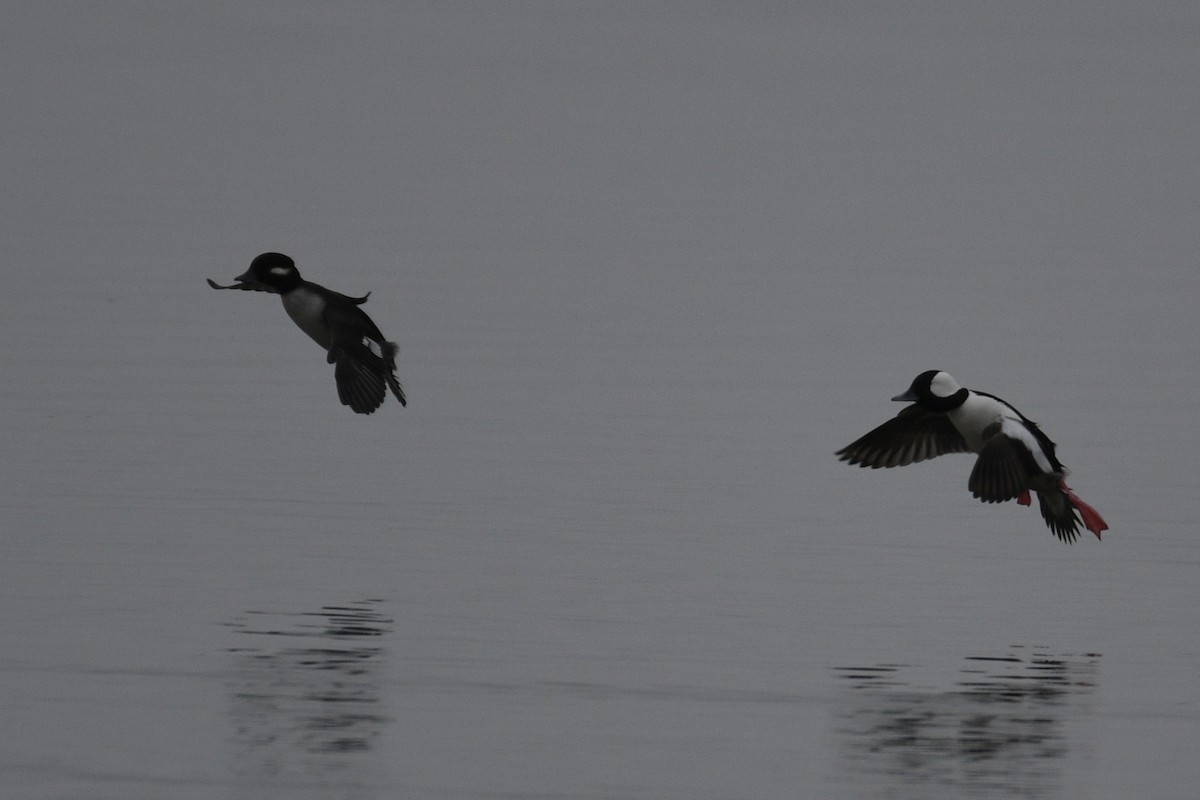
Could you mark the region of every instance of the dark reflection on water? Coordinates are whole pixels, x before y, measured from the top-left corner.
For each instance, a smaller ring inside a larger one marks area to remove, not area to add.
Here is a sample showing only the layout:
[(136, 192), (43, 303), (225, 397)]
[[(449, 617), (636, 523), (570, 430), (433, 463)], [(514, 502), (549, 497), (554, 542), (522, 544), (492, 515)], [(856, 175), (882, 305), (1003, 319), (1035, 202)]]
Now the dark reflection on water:
[(240, 639), (229, 651), (236, 659), (230, 684), (232, 720), (242, 778), (311, 780), (353, 770), (357, 781), (361, 774), (361, 754), (367, 752), (390, 719), (381, 711), (381, 691), (376, 671), (392, 621), (379, 611), (380, 600), (366, 600), (309, 612), (250, 611), (230, 624)]
[(1053, 655), (1040, 648), (1013, 647), (1006, 654), (968, 656), (952, 691), (924, 690), (910, 683), (907, 674), (921, 676), (921, 669), (897, 663), (835, 669), (852, 693), (839, 720), (839, 732), (852, 772), (873, 778), (880, 796), (1056, 797), (1061, 786), (1060, 765), (1071, 744), (1065, 731), (1067, 720), (1086, 714), (1086, 698), (1094, 688), (1099, 654)]

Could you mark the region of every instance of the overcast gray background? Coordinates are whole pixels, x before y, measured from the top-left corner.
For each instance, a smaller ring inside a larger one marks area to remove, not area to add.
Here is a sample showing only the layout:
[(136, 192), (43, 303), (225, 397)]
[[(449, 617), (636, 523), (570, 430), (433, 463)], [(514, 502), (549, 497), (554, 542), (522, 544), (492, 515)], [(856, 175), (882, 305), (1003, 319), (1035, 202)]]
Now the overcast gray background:
[[(1200, 779), (1200, 562), (1196, 473), (1200, 12), (1194, 3), (747, 3), (207, 4), (7, 3), (0, 12), (3, 292), (0, 614), (0, 792), (20, 798), (347, 798), (1186, 797)], [(1106, 537), (1062, 546), (1029, 508), (981, 505), (966, 491), (967, 457), (879, 473), (848, 468), (831, 453), (899, 410), (887, 400), (929, 367), (1008, 398), (1058, 441), (1075, 489), (1109, 519)], [(265, 249), (290, 253), (306, 277), (352, 295), (373, 291), (367, 311), (402, 348), (398, 367), (411, 401), (363, 418), (338, 405), (331, 367), (270, 296), (213, 292)]]

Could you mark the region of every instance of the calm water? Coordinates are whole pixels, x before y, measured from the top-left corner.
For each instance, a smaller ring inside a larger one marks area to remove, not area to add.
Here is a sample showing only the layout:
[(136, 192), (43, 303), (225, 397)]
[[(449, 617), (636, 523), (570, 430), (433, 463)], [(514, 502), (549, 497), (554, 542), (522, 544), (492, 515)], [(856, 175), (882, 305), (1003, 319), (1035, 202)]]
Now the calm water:
[[(581, 4), (352, 6), (261, 3), (233, 10), (128, 5), (33, 5), (0, 11), (5, 76), (3, 442), (4, 554), (0, 566), (0, 795), (24, 798), (344, 798), (1189, 797), (1200, 775), (1193, 749), (1200, 734), (1200, 560), (1193, 396), (1200, 388), (1197, 247), (1200, 15), (1191, 4), (966, 9), (957, 4), (811, 9)], [(887, 400), (928, 367), (1008, 398), (1056, 438), (1076, 490), (1110, 521), (1104, 542), (1057, 543), (1031, 508), (980, 505), (965, 491), (970, 459), (957, 456), (894, 472), (849, 469), (831, 453), (897, 411)], [(305, 276), (350, 294), (373, 292), (367, 311), (401, 347), (400, 373), (412, 402), (360, 418), (338, 405), (330, 367), (270, 296), (211, 292), (268, 248), (290, 253)]]

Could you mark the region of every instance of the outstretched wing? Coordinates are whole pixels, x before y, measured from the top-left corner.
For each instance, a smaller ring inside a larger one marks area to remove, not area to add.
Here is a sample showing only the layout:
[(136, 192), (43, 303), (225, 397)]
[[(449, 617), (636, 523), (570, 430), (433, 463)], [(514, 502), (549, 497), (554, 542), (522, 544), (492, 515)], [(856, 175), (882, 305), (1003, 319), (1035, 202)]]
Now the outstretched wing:
[(966, 441), (944, 414), (932, 413), (915, 404), (903, 408), (897, 416), (881, 425), (835, 453), (842, 460), (855, 465), (874, 468), (903, 466), (951, 453), (970, 452)]
[(206, 279), (207, 283), (214, 289), (221, 290), (233, 289), (247, 291), (257, 291), (278, 294), (277, 290), (263, 283), (255, 281), (240, 281), (231, 285), (221, 285), (210, 279)]

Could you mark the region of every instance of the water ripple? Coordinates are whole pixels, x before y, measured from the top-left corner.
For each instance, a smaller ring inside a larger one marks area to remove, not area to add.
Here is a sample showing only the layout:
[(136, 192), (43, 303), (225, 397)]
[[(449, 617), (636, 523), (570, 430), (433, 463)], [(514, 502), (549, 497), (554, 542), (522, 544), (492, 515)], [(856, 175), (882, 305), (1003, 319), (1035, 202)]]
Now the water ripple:
[(1095, 689), (1099, 654), (1055, 655), (1042, 649), (1014, 646), (1005, 654), (966, 656), (953, 689), (942, 691), (921, 687), (915, 682), (926, 677), (916, 665), (883, 664), (834, 668), (849, 690), (839, 717), (839, 734), (850, 771), (886, 780), (875, 785), (879, 797), (926, 796), (930, 793), (978, 797), (1004, 796), (1053, 797), (1061, 787), (1060, 764), (1072, 745), (1066, 722), (1086, 712), (1085, 698)]
[(379, 612), (377, 599), (326, 607), (314, 612), (279, 612), (251, 611), (228, 625), (244, 640), (229, 649), (236, 661), (229, 687), (234, 734), (244, 772), (272, 778), (286, 777), (293, 773), (330, 773), (357, 766), (349, 758), (369, 750), (390, 719), (381, 709), (381, 691), (376, 671), (393, 620)]

